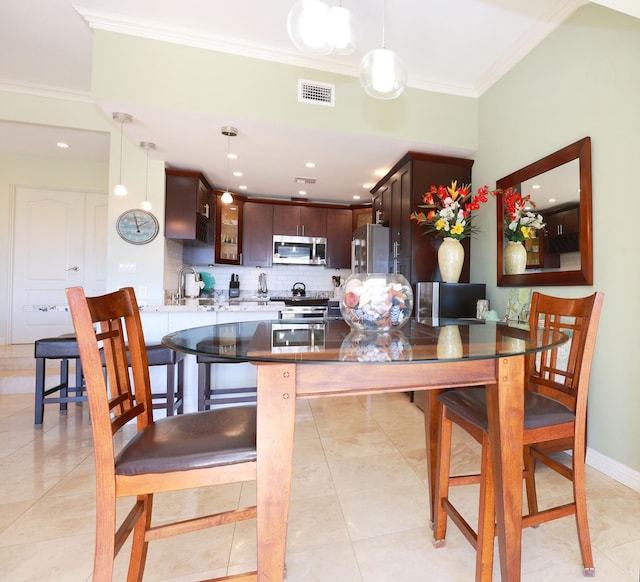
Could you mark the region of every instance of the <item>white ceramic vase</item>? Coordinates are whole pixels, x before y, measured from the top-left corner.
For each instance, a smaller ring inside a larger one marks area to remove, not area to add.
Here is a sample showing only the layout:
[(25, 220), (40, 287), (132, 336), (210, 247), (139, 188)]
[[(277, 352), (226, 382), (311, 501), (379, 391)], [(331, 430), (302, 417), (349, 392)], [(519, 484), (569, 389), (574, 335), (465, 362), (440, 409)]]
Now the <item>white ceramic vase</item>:
[(462, 357), (463, 353), (462, 341), (458, 325), (451, 325), (440, 328), (437, 345), (437, 359), (457, 359)]
[(464, 248), (459, 240), (451, 237), (445, 237), (442, 242), (438, 250), (438, 263), (442, 281), (446, 283), (458, 283), (461, 274), (464, 262)]
[(522, 242), (516, 241), (508, 241), (504, 253), (504, 260), (505, 272), (507, 275), (524, 273), (526, 269), (527, 257), (527, 252)]

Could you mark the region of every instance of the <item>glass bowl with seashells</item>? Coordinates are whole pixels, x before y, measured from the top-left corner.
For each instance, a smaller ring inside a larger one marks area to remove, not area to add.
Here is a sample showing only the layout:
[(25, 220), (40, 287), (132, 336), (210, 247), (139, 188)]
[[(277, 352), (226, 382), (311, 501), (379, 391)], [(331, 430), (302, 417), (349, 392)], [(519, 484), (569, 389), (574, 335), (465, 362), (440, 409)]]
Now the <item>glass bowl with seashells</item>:
[(405, 324), (411, 317), (413, 306), (413, 294), (411, 286), (405, 277), (399, 274), (371, 273), (355, 273), (348, 277), (342, 287), (340, 297), (340, 310), (343, 317), (352, 329), (368, 331), (385, 331), (398, 328)]

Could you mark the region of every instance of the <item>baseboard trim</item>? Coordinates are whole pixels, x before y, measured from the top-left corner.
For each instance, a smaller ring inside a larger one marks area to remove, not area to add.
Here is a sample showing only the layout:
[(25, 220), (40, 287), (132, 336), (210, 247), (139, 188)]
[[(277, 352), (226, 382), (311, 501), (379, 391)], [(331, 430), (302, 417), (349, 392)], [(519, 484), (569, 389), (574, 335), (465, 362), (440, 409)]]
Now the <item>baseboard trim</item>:
[(586, 464), (600, 471), (609, 477), (625, 485), (640, 493), (640, 471), (636, 471), (627, 466), (604, 455), (590, 448), (587, 447)]

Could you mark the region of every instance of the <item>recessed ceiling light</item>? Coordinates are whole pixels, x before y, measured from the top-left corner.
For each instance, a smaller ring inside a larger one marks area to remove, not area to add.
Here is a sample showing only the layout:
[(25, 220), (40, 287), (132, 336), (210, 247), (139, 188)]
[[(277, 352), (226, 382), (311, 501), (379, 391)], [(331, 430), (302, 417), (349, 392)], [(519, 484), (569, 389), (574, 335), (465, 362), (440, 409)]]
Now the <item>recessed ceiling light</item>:
[(355, 195), (354, 194), (353, 199), (358, 200), (360, 199), (360, 196), (359, 195)]
[(375, 170), (374, 174), (377, 176), (383, 176), (387, 174), (388, 170), (389, 169), (382, 168), (380, 169)]
[(373, 185), (369, 183), (367, 183), (362, 185), (363, 188), (368, 190), (371, 189)]
[(301, 195), (306, 195), (307, 193), (307, 191), (303, 190), (298, 191), (298, 194)]
[(230, 159), (238, 159), (238, 158), (237, 154), (230, 153), (226, 156)]
[(243, 175), (243, 173), (239, 171), (235, 171), (234, 173), (233, 171), (233, 175), (237, 177), (242, 177)]
[(245, 185), (239, 185), (239, 190), (247, 190), (247, 186)]
[(316, 166), (317, 165), (313, 162), (306, 162), (305, 165), (308, 168), (315, 168)]
[(70, 147), (69, 144), (63, 142), (59, 142), (55, 145), (60, 148), (62, 149), (66, 149)]
[(535, 184), (537, 185), (533, 185), (531, 186), (532, 188), (533, 189), (540, 189), (541, 187), (542, 186)]
[(554, 198), (550, 198), (549, 197), (548, 202), (552, 203), (556, 201), (556, 199)]

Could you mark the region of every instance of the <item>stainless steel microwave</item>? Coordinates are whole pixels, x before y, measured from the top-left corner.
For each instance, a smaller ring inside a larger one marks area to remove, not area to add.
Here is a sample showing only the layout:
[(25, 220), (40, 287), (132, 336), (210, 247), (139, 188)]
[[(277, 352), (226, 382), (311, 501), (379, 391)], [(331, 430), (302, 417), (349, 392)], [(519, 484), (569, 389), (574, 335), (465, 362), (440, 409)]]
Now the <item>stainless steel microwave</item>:
[(307, 237), (288, 235), (273, 235), (273, 264), (317, 265), (326, 266), (326, 258), (327, 242), (326, 238), (318, 237)]

